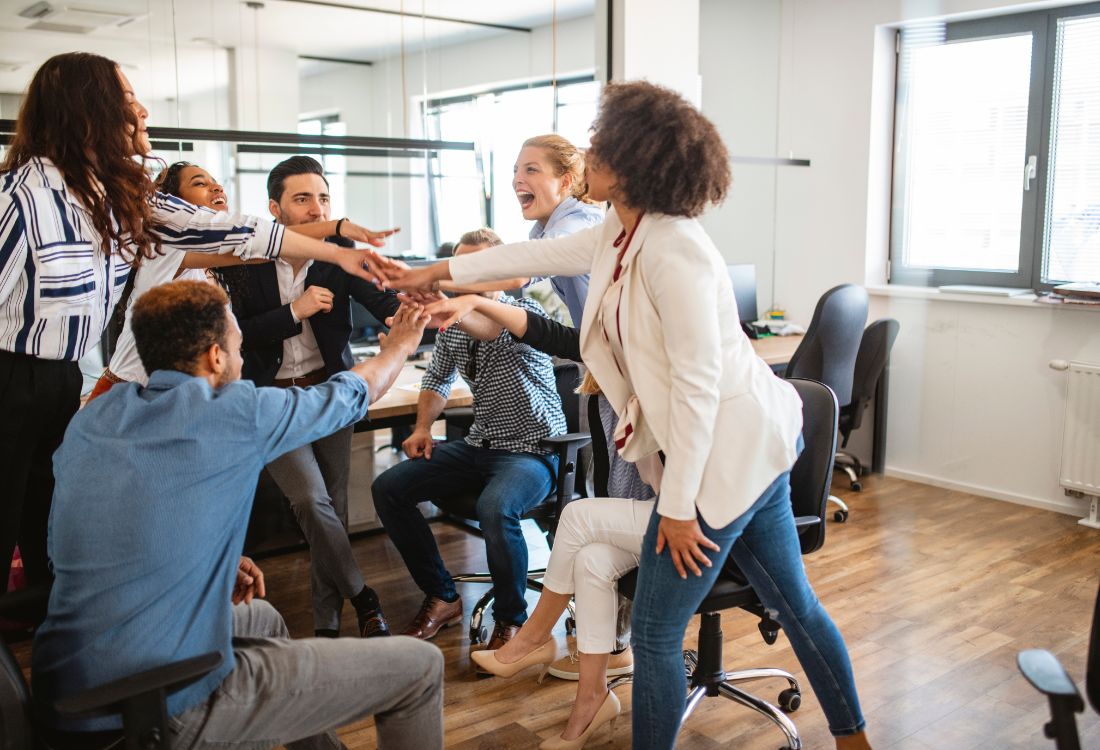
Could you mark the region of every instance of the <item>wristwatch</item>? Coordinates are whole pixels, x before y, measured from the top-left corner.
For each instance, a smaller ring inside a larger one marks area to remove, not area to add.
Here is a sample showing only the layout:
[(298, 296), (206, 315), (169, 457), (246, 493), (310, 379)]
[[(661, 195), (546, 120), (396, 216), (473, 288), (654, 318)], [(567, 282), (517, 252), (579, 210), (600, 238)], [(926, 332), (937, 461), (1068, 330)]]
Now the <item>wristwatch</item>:
[(337, 222), (335, 230), (335, 235), (338, 237), (344, 237), (341, 233), (341, 227), (344, 222), (348, 220), (347, 217), (341, 217)]

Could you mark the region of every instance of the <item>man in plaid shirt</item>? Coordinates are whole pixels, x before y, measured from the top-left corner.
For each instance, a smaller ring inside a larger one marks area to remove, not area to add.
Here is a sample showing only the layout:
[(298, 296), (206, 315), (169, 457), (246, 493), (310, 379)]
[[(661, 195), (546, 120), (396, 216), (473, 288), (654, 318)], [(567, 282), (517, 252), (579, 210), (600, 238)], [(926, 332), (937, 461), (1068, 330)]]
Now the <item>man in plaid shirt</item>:
[[(529, 553), (519, 524), (524, 513), (541, 502), (554, 490), (558, 458), (538, 444), (542, 438), (565, 434), (566, 426), (550, 357), (516, 341), (505, 329), (494, 340), (480, 341), (454, 326), (437, 334), (434, 356), (423, 378), (415, 430), (402, 446), (410, 459), (390, 468), (375, 480), (372, 491), (378, 516), (425, 597), (420, 611), (402, 634), (430, 640), (444, 626), (460, 623), (464, 612), (455, 585), (443, 562), (428, 523), (416, 507), (418, 503), (472, 491), (480, 492), (477, 505), (478, 519), (485, 538), (488, 562), (496, 597), (493, 609), (495, 628), (487, 648), (495, 649), (507, 642), (527, 617), (525, 595)], [(474, 423), (466, 438), (433, 446), (430, 427), (439, 417), (458, 373), (469, 384), (474, 397)], [(491, 230), (483, 229), (464, 234), (454, 254), (473, 252), (502, 242)], [(542, 307), (534, 300), (488, 292), (496, 300), (544, 315)]]

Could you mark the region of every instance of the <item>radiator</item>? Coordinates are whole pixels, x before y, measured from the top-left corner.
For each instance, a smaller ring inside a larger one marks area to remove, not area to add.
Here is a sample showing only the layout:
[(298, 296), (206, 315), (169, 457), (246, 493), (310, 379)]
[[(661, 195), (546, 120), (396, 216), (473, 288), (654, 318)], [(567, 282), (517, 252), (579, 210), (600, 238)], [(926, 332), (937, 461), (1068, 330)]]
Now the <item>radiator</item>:
[(1079, 522), (1083, 525), (1100, 529), (1100, 364), (1095, 364), (1055, 360), (1049, 364), (1055, 369), (1065, 371), (1067, 376), (1065, 418), (1063, 434), (1059, 482), (1067, 495), (1091, 499), (1090, 515)]

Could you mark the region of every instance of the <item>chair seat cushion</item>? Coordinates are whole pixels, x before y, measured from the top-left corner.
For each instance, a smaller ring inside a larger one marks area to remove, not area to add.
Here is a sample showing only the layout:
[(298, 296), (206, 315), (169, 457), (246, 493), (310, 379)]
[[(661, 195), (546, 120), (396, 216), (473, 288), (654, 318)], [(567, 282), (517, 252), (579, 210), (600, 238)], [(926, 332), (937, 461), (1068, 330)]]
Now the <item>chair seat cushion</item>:
[[(445, 512), (465, 519), (474, 521), (478, 520), (477, 505), (479, 494), (470, 492), (457, 494), (444, 498), (433, 499), (432, 503)], [(523, 514), (522, 519), (540, 520), (552, 518), (556, 511), (554, 502), (544, 502), (535, 506)], [(582, 498), (580, 493), (574, 493), (574, 500)]]
[[(727, 562), (711, 589), (697, 609), (696, 613), (712, 612), (739, 607), (748, 607), (759, 604), (759, 600), (755, 592), (732, 562)], [(634, 599), (638, 570), (634, 569), (619, 579), (618, 584), (619, 593), (632, 600)]]

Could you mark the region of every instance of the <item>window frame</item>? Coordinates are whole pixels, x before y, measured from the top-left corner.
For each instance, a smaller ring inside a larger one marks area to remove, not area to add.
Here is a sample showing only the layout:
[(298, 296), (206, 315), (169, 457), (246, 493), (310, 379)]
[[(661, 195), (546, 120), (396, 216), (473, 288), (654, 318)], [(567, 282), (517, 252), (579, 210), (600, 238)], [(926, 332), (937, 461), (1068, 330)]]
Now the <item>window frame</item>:
[(1059, 281), (1052, 283), (1042, 280), (1047, 203), (1054, 80), (1057, 50), (1058, 19), (1100, 14), (1100, 1), (1086, 4), (944, 23), (944, 43), (994, 38), (1030, 32), (1032, 39), (1031, 71), (1025, 146), (1020, 165), (1020, 177), (1022, 185), (1025, 165), (1030, 156), (1036, 156), (1036, 174), (1031, 189), (1024, 192), (1021, 207), (1018, 264), (1015, 272), (908, 266), (903, 261), (903, 235), (905, 227), (905, 203), (906, 177), (901, 159), (908, 101), (903, 98), (900, 29), (897, 49), (893, 141), (895, 158), (891, 178), (890, 232), (888, 283), (932, 287), (953, 284), (1031, 288), (1037, 291), (1050, 291)]

